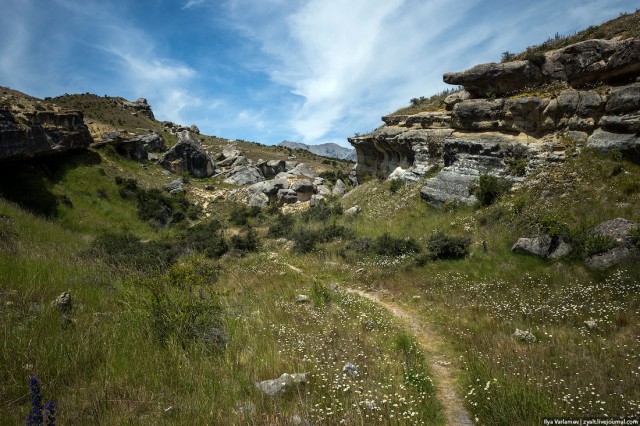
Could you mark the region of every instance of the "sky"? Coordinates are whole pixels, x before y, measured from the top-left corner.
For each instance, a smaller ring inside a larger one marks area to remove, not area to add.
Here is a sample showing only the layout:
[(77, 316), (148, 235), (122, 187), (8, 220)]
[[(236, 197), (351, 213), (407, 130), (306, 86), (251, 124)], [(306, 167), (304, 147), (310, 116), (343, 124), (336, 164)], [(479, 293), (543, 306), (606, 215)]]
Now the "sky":
[(347, 136), (367, 132), (381, 125), (380, 117), (408, 104), (410, 99), (434, 94), (448, 87), (442, 80), (443, 72), (460, 71), (482, 62), (499, 62), (502, 52), (517, 52), (559, 34), (566, 35), (637, 9), (637, 1), (623, 0), (375, 0), (0, 0), (0, 84), (41, 98), (69, 93), (91, 93), (135, 99), (146, 97), (157, 119), (187, 125), (196, 124), (204, 134), (271, 145), (287, 140), (312, 144), (332, 142), (348, 147)]

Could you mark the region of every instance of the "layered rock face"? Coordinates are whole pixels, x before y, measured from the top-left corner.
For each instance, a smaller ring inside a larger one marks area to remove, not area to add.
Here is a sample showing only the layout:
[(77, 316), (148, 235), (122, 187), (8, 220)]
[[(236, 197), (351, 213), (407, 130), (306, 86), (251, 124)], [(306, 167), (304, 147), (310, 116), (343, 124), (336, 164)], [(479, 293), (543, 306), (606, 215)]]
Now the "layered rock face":
[[(444, 74), (445, 83), (464, 85), (464, 89), (445, 99), (446, 111), (427, 112), (411, 115), (399, 115), (383, 117), (385, 125), (370, 134), (349, 139), (357, 154), (356, 178), (360, 181), (368, 176), (386, 178), (392, 175), (410, 181), (417, 180), (435, 166), (443, 167), (437, 175), (427, 180), (421, 192), (424, 199), (437, 203), (453, 200), (469, 203), (476, 201), (468, 189), (481, 174), (491, 174), (517, 183), (546, 163), (564, 160), (568, 147), (586, 145), (603, 151), (616, 150), (632, 161), (640, 162), (640, 82), (636, 82), (640, 75), (640, 38), (619, 41), (591, 40), (546, 53), (542, 63), (526, 61), (496, 64), (483, 64), (462, 72)], [(549, 93), (536, 96), (525, 93), (533, 87), (539, 93)], [(607, 81), (585, 88), (584, 84)], [(553, 83), (552, 89), (545, 85)]]
[(179, 134), (179, 141), (160, 159), (159, 164), (165, 169), (175, 173), (187, 172), (192, 176), (199, 178), (209, 177), (213, 175), (215, 170), (215, 165), (209, 155), (203, 148), (200, 141), (189, 131), (184, 131)]
[(83, 120), (83, 114), (79, 111), (47, 110), (25, 110), (19, 111), (6, 106), (0, 106), (0, 160), (21, 160), (61, 153), (69, 151), (85, 149), (93, 142), (88, 129)]

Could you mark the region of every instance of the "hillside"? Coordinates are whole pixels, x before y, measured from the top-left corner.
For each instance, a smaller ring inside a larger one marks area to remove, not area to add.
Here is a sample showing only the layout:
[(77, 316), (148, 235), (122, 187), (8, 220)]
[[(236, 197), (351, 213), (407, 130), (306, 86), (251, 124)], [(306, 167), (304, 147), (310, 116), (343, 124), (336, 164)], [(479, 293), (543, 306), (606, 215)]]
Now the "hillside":
[[(372, 133), (351, 138), (358, 157), (356, 166), (303, 151), (201, 134), (197, 126), (157, 121), (147, 101), (82, 94), (40, 100), (7, 88), (0, 88), (0, 335), (0, 424), (22, 424), (26, 417), (52, 411), (47, 402), (55, 399), (58, 424), (154, 424), (540, 425), (545, 418), (634, 419), (640, 417), (640, 167), (638, 126), (640, 101), (637, 34), (624, 40), (586, 40), (606, 53), (581, 68), (565, 59), (585, 58), (580, 42), (547, 52), (543, 63), (557, 65), (551, 85), (541, 65), (529, 60), (481, 65), (448, 75), (458, 87), (383, 118), (384, 124)], [(608, 35), (617, 24), (605, 23), (603, 29)], [(588, 76), (599, 83), (581, 85)]]

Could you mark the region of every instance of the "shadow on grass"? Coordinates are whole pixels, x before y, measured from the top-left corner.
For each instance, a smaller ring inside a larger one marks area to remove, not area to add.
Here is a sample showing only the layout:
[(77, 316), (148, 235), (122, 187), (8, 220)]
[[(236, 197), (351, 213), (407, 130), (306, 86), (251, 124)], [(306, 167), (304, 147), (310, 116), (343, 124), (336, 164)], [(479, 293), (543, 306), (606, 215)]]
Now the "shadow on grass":
[(52, 157), (4, 163), (0, 169), (0, 196), (16, 203), (22, 207), (34, 213), (47, 217), (55, 217), (58, 213), (58, 206), (60, 202), (71, 202), (65, 197), (59, 197), (51, 192), (51, 186), (61, 180), (68, 171), (81, 166), (90, 166), (100, 164), (101, 160), (99, 154), (89, 151), (64, 154)]

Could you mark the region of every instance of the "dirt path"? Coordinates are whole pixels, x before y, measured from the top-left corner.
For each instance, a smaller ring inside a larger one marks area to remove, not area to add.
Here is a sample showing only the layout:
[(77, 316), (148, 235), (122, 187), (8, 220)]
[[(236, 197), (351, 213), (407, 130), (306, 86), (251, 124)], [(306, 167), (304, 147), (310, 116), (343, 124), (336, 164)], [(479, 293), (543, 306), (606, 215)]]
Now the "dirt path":
[[(396, 304), (382, 299), (377, 294), (347, 287), (342, 287), (346, 291), (367, 299), (383, 307), (396, 318), (401, 321), (404, 326), (408, 328), (419, 344), (431, 369), (436, 387), (436, 395), (443, 407), (447, 426), (474, 426), (469, 414), (464, 407), (463, 401), (457, 393), (456, 373), (459, 369), (456, 362), (449, 356), (454, 352), (443, 339), (415, 316)], [(292, 265), (287, 263), (287, 267), (296, 272), (304, 275), (304, 271)]]
[(463, 402), (457, 392), (455, 360), (446, 359), (452, 352), (444, 340), (418, 319), (396, 304), (382, 299), (376, 294), (354, 289), (345, 288), (346, 291), (370, 300), (386, 309), (406, 326), (415, 337), (424, 353), (433, 373), (437, 396), (442, 404), (448, 425), (457, 426), (473, 425), (470, 416), (464, 407)]

